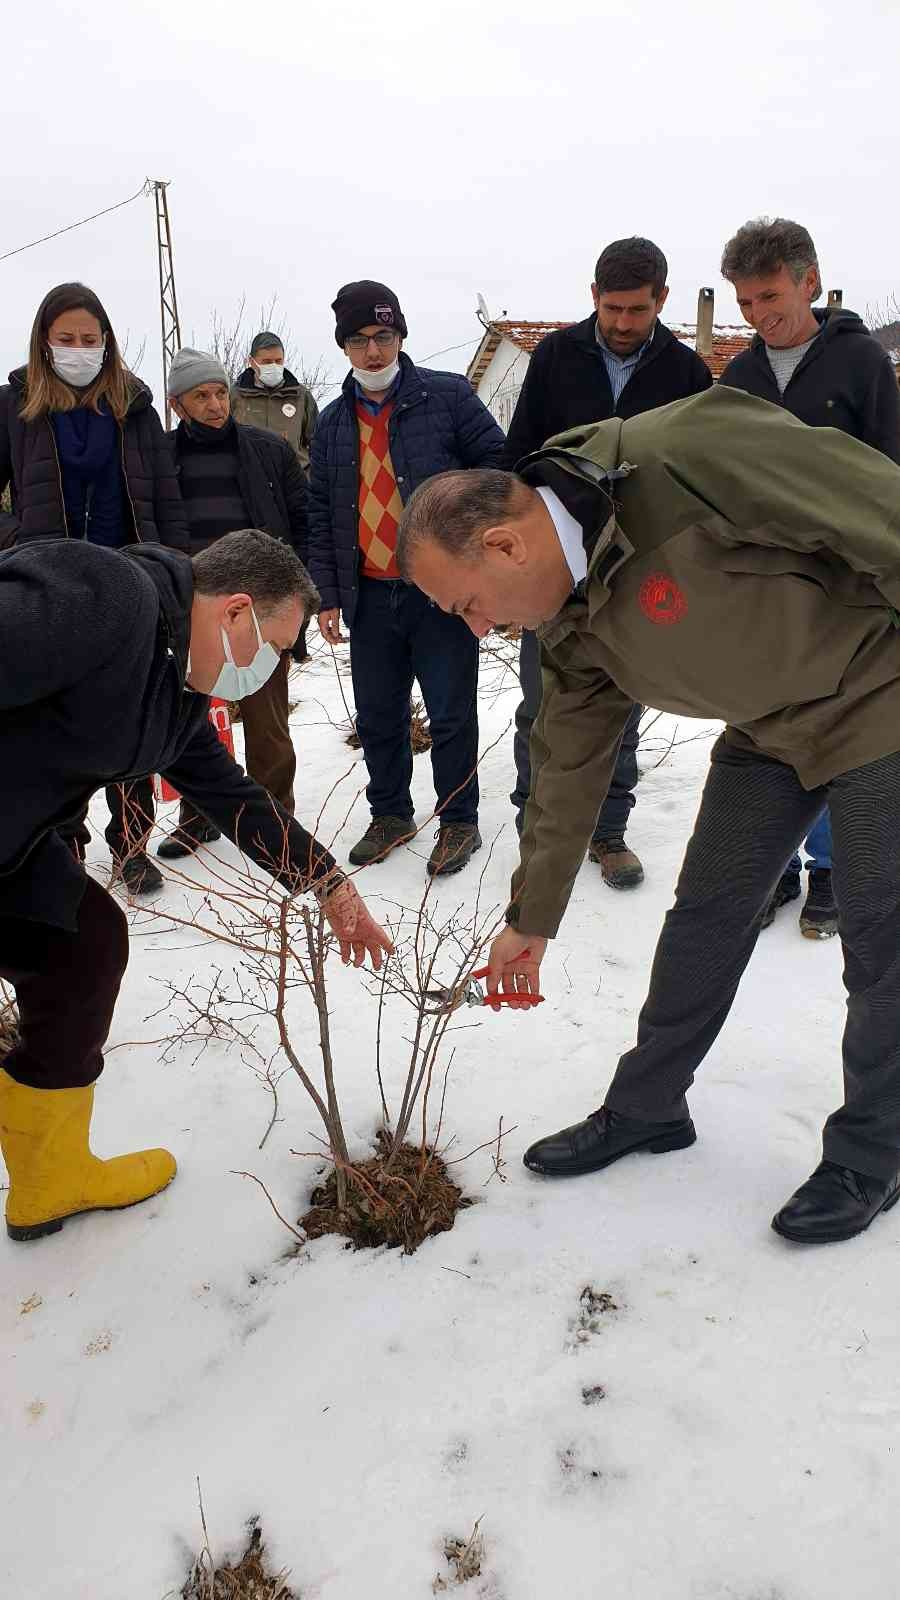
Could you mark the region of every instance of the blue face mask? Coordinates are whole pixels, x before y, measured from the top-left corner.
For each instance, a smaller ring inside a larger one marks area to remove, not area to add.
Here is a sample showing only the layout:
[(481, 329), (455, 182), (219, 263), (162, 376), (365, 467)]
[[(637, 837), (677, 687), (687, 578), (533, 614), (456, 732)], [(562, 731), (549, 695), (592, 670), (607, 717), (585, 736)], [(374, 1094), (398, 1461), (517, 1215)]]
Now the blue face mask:
[(224, 628), (220, 629), (225, 656), (225, 661), (210, 693), (214, 697), (229, 701), (238, 701), (253, 694), (265, 684), (279, 665), (280, 653), (272, 644), (263, 641), (255, 610), (251, 607), (251, 613), (259, 644), (259, 648), (250, 664), (241, 668), (235, 664), (228, 636)]

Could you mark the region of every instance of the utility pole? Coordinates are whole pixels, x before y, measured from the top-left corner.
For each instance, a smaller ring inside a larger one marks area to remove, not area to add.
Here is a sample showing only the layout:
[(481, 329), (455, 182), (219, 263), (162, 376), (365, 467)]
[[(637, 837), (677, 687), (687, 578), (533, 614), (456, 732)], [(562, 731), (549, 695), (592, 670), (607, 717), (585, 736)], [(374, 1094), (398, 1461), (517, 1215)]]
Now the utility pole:
[(171, 362), (181, 343), (181, 339), (175, 286), (173, 252), (169, 214), (166, 194), (168, 180), (148, 180), (148, 186), (154, 197), (156, 215), (161, 323), (163, 390), (166, 418), (169, 414), (167, 382)]

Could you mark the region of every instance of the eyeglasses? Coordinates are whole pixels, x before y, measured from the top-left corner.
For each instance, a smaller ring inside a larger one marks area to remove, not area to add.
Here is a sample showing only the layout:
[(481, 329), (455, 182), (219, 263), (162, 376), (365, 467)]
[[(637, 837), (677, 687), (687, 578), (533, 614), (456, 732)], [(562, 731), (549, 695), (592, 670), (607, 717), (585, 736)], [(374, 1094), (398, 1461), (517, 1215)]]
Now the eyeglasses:
[(367, 351), (369, 343), (373, 343), (382, 350), (388, 348), (394, 343), (398, 336), (396, 332), (384, 329), (372, 336), (368, 336), (361, 334), (356, 334), (348, 336), (345, 341), (345, 348), (357, 353)]

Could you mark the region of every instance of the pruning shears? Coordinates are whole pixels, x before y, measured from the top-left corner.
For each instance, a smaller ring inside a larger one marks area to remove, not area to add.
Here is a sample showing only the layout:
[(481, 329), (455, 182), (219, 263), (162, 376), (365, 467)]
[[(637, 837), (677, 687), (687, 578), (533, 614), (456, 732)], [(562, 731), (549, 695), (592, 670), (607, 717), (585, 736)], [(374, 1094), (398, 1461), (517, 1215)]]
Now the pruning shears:
[[(487, 995), (481, 981), (487, 977), (490, 969), (486, 966), (471, 973), (466, 980), (454, 987), (435, 988), (425, 992), (426, 1010), (429, 1015), (455, 1011), (461, 1006), (488, 1006), (511, 1004), (527, 1008), (543, 1003), (545, 996), (528, 993), (505, 994), (499, 993)], [(520, 954), (519, 960), (527, 959), (531, 952), (527, 950)]]

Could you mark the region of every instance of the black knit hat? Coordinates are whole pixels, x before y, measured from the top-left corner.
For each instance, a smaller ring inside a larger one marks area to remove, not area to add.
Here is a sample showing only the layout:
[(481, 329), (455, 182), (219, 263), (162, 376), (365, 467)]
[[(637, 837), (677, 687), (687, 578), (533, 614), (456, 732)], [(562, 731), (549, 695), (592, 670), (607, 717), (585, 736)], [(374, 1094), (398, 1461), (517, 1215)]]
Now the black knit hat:
[(407, 335), (407, 326), (397, 296), (384, 284), (370, 280), (363, 280), (344, 285), (338, 292), (332, 307), (336, 317), (335, 339), (341, 348), (348, 337), (368, 325), (380, 324), (395, 331), (404, 339)]

